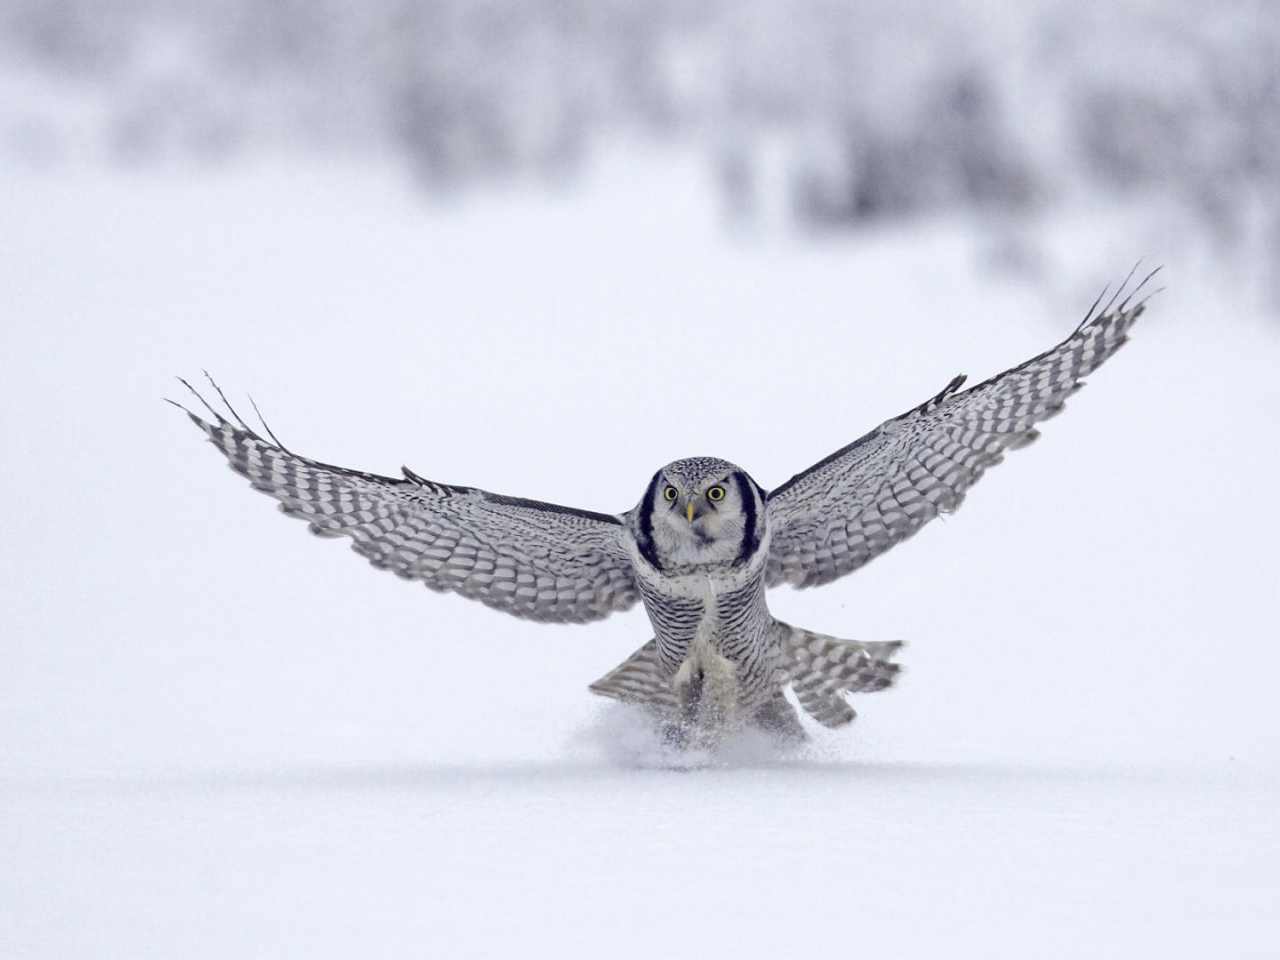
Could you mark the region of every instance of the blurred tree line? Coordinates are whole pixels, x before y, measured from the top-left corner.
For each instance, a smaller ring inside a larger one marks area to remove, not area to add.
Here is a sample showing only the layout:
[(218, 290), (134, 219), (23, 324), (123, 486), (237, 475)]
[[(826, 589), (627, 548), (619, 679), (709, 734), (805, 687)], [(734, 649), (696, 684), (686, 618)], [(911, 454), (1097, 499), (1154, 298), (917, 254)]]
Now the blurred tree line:
[(1280, 4), (1258, 0), (1105, 2), (1101, 0), (999, 0), (964, 6), (925, 0), (701, 0), (0, 0), (0, 149), (46, 162), (94, 151), (122, 159), (223, 155), (278, 148), (347, 155), (392, 154), (411, 164), (429, 186), (457, 188), (505, 175), (569, 176), (597, 144), (621, 132), (695, 143), (711, 156), (727, 209), (748, 219), (771, 209), (809, 226), (831, 226), (955, 210), (1022, 211), (1089, 198), (1120, 196), (1172, 200), (1227, 242), (1262, 222), (1280, 256)]

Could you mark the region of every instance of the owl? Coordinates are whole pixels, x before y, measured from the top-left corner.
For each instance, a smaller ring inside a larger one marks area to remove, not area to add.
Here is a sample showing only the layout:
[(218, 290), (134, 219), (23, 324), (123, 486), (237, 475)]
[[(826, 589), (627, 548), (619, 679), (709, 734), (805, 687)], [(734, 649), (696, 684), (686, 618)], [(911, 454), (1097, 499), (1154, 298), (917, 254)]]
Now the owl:
[(966, 390), (960, 375), (922, 405), (886, 422), (770, 491), (730, 461), (703, 456), (677, 460), (654, 473), (634, 509), (607, 514), (429, 480), (406, 468), (394, 478), (333, 466), (291, 452), (262, 424), (266, 438), (243, 422), (211, 379), (229, 418), (193, 390), (211, 419), (185, 411), (240, 475), (320, 536), (344, 538), (375, 566), (442, 592), (455, 592), (517, 617), (539, 621), (587, 624), (642, 603), (654, 635), (628, 659), (588, 688), (595, 693), (639, 705), (652, 715), (666, 740), (678, 747), (715, 746), (730, 732), (754, 727), (786, 742), (807, 737), (794, 703), (823, 727), (843, 727), (855, 718), (848, 695), (882, 690), (895, 683), (900, 642), (864, 642), (830, 636), (782, 622), (769, 613), (767, 590), (786, 583), (800, 589), (825, 584), (851, 573), (911, 535), (939, 514), (954, 511), (984, 471), (1038, 436), (1034, 425), (1058, 413), (1082, 380), (1122, 346), (1147, 300), (1134, 301), (1141, 284), (1121, 302), (1097, 300), (1073, 335), (1037, 357)]

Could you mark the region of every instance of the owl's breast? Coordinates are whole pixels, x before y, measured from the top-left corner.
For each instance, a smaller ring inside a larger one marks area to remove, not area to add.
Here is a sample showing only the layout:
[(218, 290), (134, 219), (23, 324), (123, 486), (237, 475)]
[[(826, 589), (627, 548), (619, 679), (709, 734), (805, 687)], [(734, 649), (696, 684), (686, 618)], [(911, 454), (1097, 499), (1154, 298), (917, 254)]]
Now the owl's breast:
[(703, 671), (719, 677), (723, 689), (727, 672), (753, 689), (757, 684), (760, 665), (773, 662), (766, 649), (773, 642), (772, 619), (765, 604), (762, 572), (748, 577), (718, 576), (710, 570), (672, 576), (640, 577), (642, 597), (656, 636), (658, 657), (664, 675), (675, 681), (678, 674)]

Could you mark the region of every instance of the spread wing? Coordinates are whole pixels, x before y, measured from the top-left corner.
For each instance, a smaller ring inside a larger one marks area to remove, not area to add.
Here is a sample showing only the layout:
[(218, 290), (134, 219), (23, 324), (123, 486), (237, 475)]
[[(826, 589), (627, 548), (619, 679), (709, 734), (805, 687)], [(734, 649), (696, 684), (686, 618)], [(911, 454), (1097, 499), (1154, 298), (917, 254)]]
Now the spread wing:
[(525, 619), (556, 622), (589, 622), (632, 607), (639, 598), (634, 576), (622, 539), (624, 527), (619, 517), (489, 493), (480, 489), (432, 482), (404, 468), (404, 478), (390, 478), (328, 465), (291, 453), (277, 442), (265, 440), (232, 413), (234, 423), (205, 403), (213, 418), (212, 423), (187, 410), (190, 417), (227, 458), (231, 467), (259, 490), (277, 499), (284, 514), (305, 520), (317, 535), (351, 537), (352, 547), (375, 566), (442, 592), (452, 591)]
[(1081, 381), (1126, 342), (1128, 329), (1143, 311), (1146, 300), (1130, 304), (1142, 283), (1118, 306), (1115, 298), (1099, 311), (1100, 298), (1074, 333), (1056, 347), (971, 389), (959, 392), (965, 376), (957, 377), (932, 399), (899, 417), (892, 419), (770, 492), (767, 501), (772, 537), (767, 573), (769, 586), (786, 583), (802, 588), (827, 583), (854, 570), (911, 535), (940, 513), (955, 510), (986, 469), (1002, 461), (1004, 452), (1026, 446), (1039, 435), (1034, 425), (1062, 411), (1066, 398), (1082, 387)]

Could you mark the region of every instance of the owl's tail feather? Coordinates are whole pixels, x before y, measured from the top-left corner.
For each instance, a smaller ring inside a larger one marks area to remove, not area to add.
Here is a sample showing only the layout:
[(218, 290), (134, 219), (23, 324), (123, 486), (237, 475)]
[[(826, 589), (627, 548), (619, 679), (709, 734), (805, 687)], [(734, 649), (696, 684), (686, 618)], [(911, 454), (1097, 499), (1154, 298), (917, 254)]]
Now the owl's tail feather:
[[(662, 675), (657, 657), (656, 640), (651, 640), (623, 663), (589, 687), (591, 692), (625, 702), (638, 704), (658, 715), (666, 724), (664, 736), (669, 744), (682, 748), (697, 745), (699, 741), (696, 730), (691, 728), (689, 718), (681, 715), (689, 704), (682, 704), (680, 696), (672, 682)], [(794, 707), (786, 699), (781, 686), (761, 705), (757, 706), (747, 722), (786, 743), (800, 743), (808, 738), (798, 719)]]
[[(900, 641), (884, 642), (860, 642), (836, 638), (775, 621), (782, 634), (781, 640), (786, 651), (791, 685), (801, 706), (822, 725), (833, 728), (846, 725), (855, 719), (856, 713), (844, 698), (845, 693), (873, 692), (892, 686), (902, 667), (890, 660), (904, 644)], [(591, 692), (625, 702), (635, 703), (661, 714), (672, 715), (680, 710), (680, 702), (671, 683), (660, 671), (655, 640), (651, 640), (615, 669), (589, 686)]]
[(619, 666), (589, 686), (591, 692), (625, 702), (635, 703), (660, 712), (673, 712), (679, 709), (679, 701), (669, 680), (663, 678), (658, 662), (656, 640), (651, 640)]
[(778, 623), (785, 630), (783, 641), (789, 655), (791, 684), (801, 707), (822, 725), (832, 728), (846, 725), (855, 719), (856, 713), (844, 698), (844, 693), (874, 692), (892, 686), (902, 667), (890, 660), (904, 644), (900, 641), (882, 642), (860, 642), (841, 639)]

